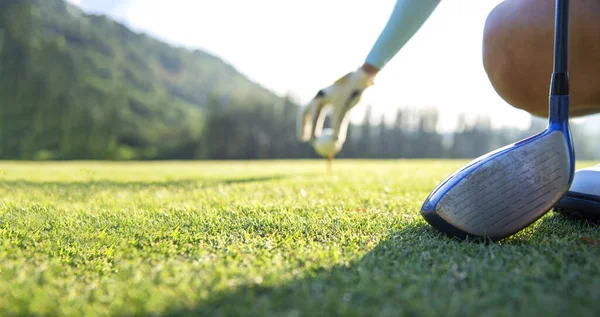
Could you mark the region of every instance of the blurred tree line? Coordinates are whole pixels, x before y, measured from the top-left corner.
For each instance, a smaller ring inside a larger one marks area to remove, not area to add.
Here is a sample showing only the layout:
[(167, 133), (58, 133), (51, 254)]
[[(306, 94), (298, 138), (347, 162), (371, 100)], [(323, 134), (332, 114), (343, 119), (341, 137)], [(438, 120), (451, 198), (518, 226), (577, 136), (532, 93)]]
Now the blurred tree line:
[[(295, 133), (298, 105), (289, 98), (281, 98), (247, 79), (226, 63), (203, 52), (175, 48), (144, 35), (134, 33), (123, 26), (103, 16), (87, 15), (61, 0), (0, 0), (0, 159), (69, 159), (147, 160), (152, 159), (260, 159), (317, 158), (309, 144), (298, 143)], [(439, 115), (434, 108), (398, 110), (393, 124), (375, 123), (368, 106), (364, 123), (350, 126), (347, 141), (339, 158), (472, 158), (540, 131), (546, 126), (544, 120), (533, 118), (530, 130), (491, 129), (489, 118), (483, 117), (473, 121), (463, 116), (459, 118), (458, 130), (450, 135), (437, 133)], [(599, 147), (575, 126), (574, 135), (578, 159), (597, 159)]]
[[(512, 128), (492, 129), (490, 117), (482, 116), (470, 119), (465, 115), (459, 115), (456, 131), (449, 133), (441, 133), (437, 131), (440, 116), (436, 108), (398, 108), (393, 123), (386, 123), (385, 117), (373, 118), (371, 107), (367, 106), (363, 121), (349, 127), (347, 140), (337, 158), (376, 158), (380, 159), (407, 158), (474, 158), (498, 148), (531, 136), (544, 130), (548, 121), (531, 116), (530, 127), (524, 130)], [(207, 130), (203, 136), (202, 151), (198, 153), (198, 158), (209, 159), (261, 159), (318, 158), (308, 144), (299, 143), (296, 138), (295, 123), (298, 106), (287, 98), (279, 104), (269, 105), (258, 105), (241, 111), (215, 104), (209, 116)], [(577, 159), (600, 159), (600, 147), (595, 141), (597, 136), (587, 134), (581, 125), (571, 123)]]

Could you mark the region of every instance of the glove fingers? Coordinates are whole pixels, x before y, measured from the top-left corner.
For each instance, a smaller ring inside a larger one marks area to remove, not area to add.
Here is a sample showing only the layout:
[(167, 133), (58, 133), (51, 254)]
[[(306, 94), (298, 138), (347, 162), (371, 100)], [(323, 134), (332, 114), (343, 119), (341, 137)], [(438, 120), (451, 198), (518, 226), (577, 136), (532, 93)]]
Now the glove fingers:
[(310, 103), (299, 111), (297, 119), (297, 136), (300, 141), (307, 142), (314, 138), (316, 132), (320, 135), (324, 121), (323, 111), (326, 101), (324, 94), (320, 91)]
[(347, 112), (343, 117), (333, 118), (332, 119), (333, 137), (337, 142), (341, 142), (341, 143), (345, 142), (347, 134), (347, 132), (350, 120), (350, 116)]
[(335, 109), (332, 118), (332, 126), (335, 140), (345, 141), (348, 127), (350, 119), (350, 111), (359, 101), (362, 95), (362, 91), (357, 90), (352, 92), (348, 98), (342, 106)]
[(315, 138), (320, 136), (322, 132), (327, 113), (324, 111), (328, 103), (325, 97), (320, 97), (313, 110), (314, 111), (312, 115), (313, 123), (312, 122), (313, 128), (312, 134)]
[(312, 121), (310, 117), (310, 104), (309, 106), (301, 107), (299, 110), (297, 117), (296, 128), (297, 138), (302, 142), (307, 142), (309, 141), (312, 128)]

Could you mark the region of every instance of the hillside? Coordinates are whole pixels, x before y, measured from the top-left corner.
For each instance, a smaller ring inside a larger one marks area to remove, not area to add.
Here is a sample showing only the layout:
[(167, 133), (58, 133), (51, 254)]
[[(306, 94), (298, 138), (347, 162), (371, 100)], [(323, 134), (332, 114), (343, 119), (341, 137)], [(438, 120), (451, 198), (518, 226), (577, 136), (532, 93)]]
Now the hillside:
[(231, 110), (257, 106), (280, 104), (281, 98), (248, 79), (222, 60), (199, 50), (192, 51), (171, 46), (144, 34), (138, 34), (105, 16), (87, 14), (62, 0), (11, 0), (0, 3), (0, 63), (0, 82), (4, 83), (4, 90), (0, 91), (0, 133), (5, 142), (0, 145), (0, 158), (21, 159), (41, 158), (72, 159), (97, 158), (134, 158), (149, 159), (165, 157), (192, 157), (198, 146), (208, 109), (228, 105)]
[(61, 0), (34, 0), (37, 11), (35, 17), (41, 25), (47, 38), (63, 37), (70, 51), (87, 67), (86, 71), (91, 74), (95, 83), (101, 86), (109, 86), (117, 79), (129, 92), (154, 98), (163, 95), (188, 104), (202, 106), (206, 103), (212, 94), (241, 101), (250, 98), (259, 98), (263, 101), (274, 101), (277, 97), (241, 74), (231, 66), (220, 59), (200, 50), (191, 51), (186, 49), (174, 47), (144, 34), (135, 33), (123, 25), (105, 16), (86, 14), (76, 7)]
[[(146, 35), (136, 33), (104, 16), (84, 14), (81, 10), (60, 0), (2, 0), (0, 4), (0, 160), (64, 160), (85, 159), (102, 160), (161, 159), (262, 159), (315, 158), (316, 154), (309, 144), (298, 142), (295, 135), (297, 104), (285, 98), (280, 98), (242, 75), (225, 62), (202, 51), (192, 51), (171, 46)], [(491, 129), (490, 118), (483, 117), (474, 122), (456, 122), (460, 129), (443, 136), (434, 130), (440, 119), (436, 109), (445, 105), (437, 105), (433, 108), (399, 108), (393, 125), (378, 124), (382, 118), (352, 125), (339, 158), (473, 158), (538, 132), (545, 127), (545, 120), (535, 119), (533, 128), (526, 131), (514, 129)], [(598, 130), (585, 128), (597, 126), (597, 116), (584, 125), (574, 124), (572, 130), (578, 159), (594, 159), (600, 156), (596, 142)], [(364, 118), (372, 118), (369, 105)]]

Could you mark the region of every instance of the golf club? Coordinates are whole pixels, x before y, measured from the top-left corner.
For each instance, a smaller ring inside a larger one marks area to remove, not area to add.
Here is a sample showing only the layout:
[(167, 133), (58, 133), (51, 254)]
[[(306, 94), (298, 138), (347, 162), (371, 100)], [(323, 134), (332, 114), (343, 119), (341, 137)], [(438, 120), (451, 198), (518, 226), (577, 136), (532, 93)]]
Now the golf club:
[(574, 171), (574, 151), (569, 126), (569, 75), (567, 69), (569, 18), (569, 0), (556, 0), (553, 69), (549, 93), (549, 121), (546, 129), (538, 134), (484, 155), (474, 160), (448, 177), (432, 191), (425, 201), (421, 209), (421, 214), (432, 227), (451, 236), (463, 239), (470, 238), (484, 238), (496, 241), (513, 235), (536, 221), (550, 210), (565, 194), (572, 183)]

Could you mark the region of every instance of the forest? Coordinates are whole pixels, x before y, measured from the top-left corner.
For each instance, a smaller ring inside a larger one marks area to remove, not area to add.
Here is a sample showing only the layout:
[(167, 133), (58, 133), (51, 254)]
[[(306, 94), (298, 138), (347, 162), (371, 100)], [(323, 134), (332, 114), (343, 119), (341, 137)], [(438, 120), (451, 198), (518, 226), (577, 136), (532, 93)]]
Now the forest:
[[(289, 96), (279, 96), (247, 78), (221, 59), (200, 50), (190, 50), (169, 45), (144, 34), (136, 33), (105, 16), (88, 14), (61, 0), (1, 0), (0, 5), (0, 126), (0, 159), (21, 160), (159, 160), (289, 159), (318, 157), (309, 145), (298, 142), (295, 135), (296, 114), (300, 105)], [(405, 106), (399, 108), (391, 125), (371, 115), (370, 107), (366, 107), (365, 122), (350, 126), (348, 140), (338, 158), (472, 158), (543, 130), (546, 125), (544, 119), (532, 117), (530, 130), (504, 129), (491, 129), (490, 118), (481, 117), (473, 121), (461, 115), (456, 132), (441, 134), (436, 129), (439, 117), (436, 108), (417, 108)], [(576, 125), (572, 125), (578, 159), (597, 159), (600, 149), (591, 140), (596, 138)]]

